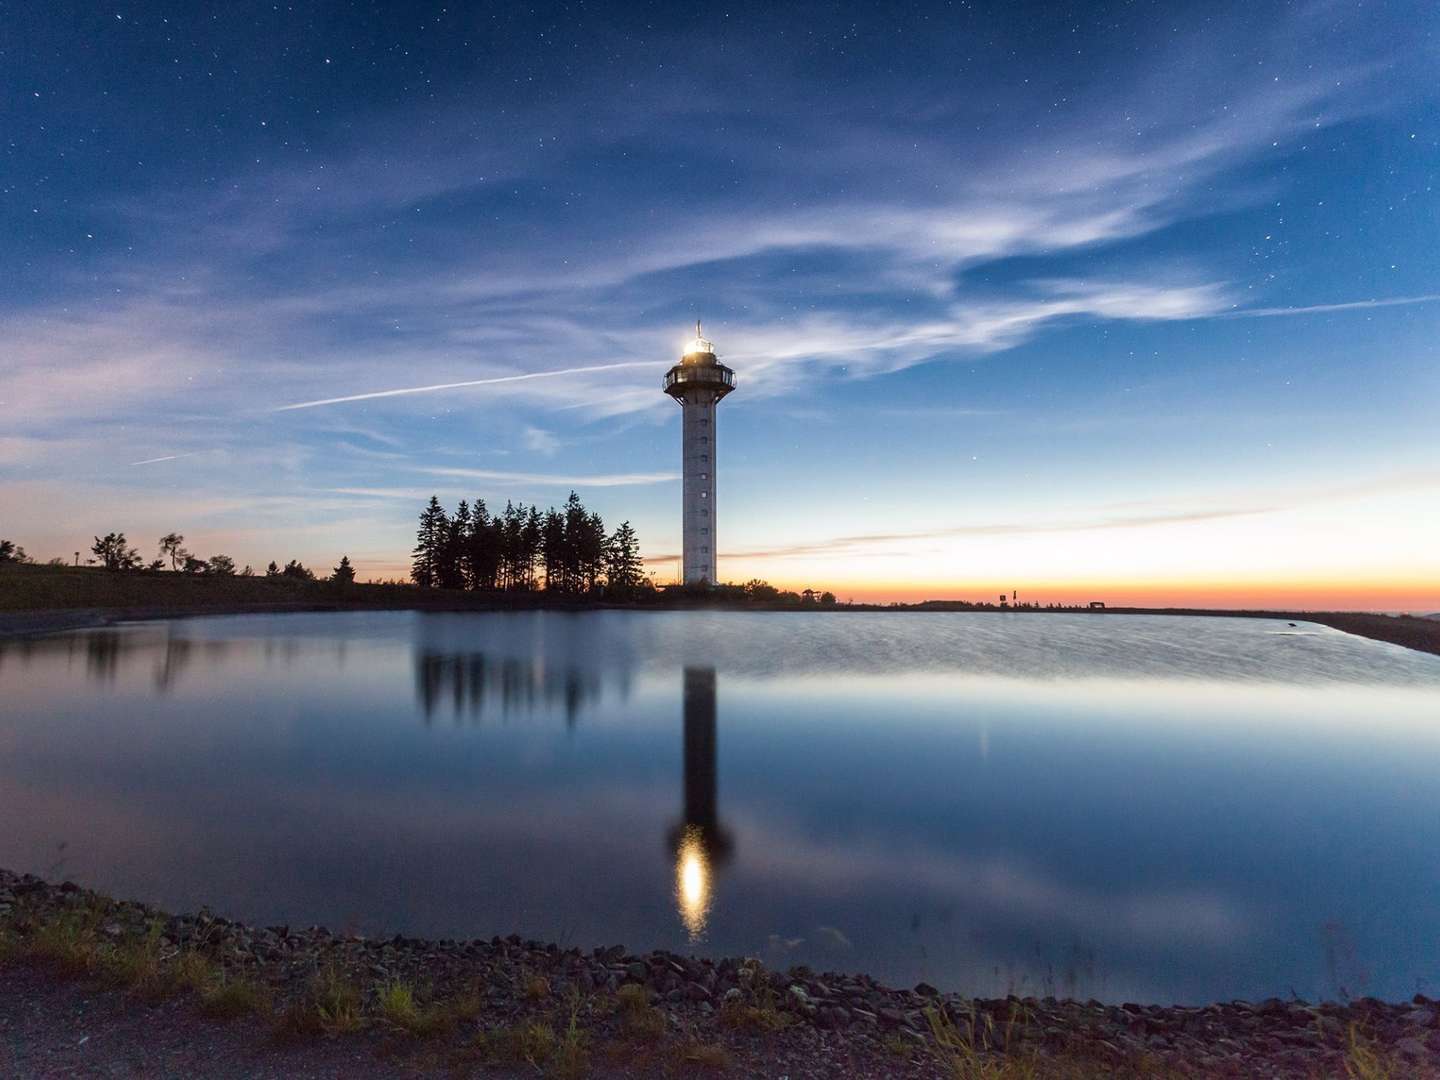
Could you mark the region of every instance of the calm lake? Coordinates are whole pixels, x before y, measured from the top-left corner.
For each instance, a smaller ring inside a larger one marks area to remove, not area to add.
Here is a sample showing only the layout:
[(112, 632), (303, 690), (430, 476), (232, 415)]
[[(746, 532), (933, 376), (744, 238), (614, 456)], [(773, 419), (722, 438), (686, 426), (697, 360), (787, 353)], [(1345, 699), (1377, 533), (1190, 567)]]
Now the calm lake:
[(0, 644), (0, 864), (179, 909), (201, 907), (254, 922), (444, 937), (524, 936), (575, 945), (758, 956), (775, 965), (866, 972), (899, 986), (923, 979), (949, 990), (1185, 1003), (1270, 996), (1403, 998), (1440, 989), (1440, 659), (1308, 624), (1260, 620), (1086, 615), (533, 612), (477, 615), (374, 613), (224, 617), (145, 623)]

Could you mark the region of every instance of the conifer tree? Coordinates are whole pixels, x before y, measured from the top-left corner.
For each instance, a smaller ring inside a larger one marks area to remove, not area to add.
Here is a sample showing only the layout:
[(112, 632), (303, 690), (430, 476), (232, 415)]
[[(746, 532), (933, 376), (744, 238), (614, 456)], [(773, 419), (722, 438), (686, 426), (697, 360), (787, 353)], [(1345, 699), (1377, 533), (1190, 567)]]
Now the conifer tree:
[(420, 515), (417, 543), (412, 554), (412, 578), (417, 585), (428, 588), (439, 584), (439, 570), (442, 548), (447, 534), (448, 518), (437, 497), (433, 494), (430, 502)]
[(643, 565), (639, 551), (638, 539), (629, 522), (625, 521), (618, 527), (608, 540), (606, 562), (607, 589), (621, 596), (627, 595), (639, 587), (643, 580)]
[(343, 585), (353, 584), (355, 580), (355, 571), (347, 555), (342, 555), (340, 562), (333, 570), (332, 579), (335, 583)]

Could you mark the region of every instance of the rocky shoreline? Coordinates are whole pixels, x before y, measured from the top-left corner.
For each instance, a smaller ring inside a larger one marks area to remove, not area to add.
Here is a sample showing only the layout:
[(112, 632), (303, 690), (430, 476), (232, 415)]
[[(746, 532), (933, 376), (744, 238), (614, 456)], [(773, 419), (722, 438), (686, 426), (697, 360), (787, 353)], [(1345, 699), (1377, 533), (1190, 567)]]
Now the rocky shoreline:
[(1273, 1000), (1186, 1007), (1021, 998), (971, 1000), (921, 984), (907, 990), (888, 988), (863, 975), (768, 970), (753, 959), (707, 960), (662, 951), (634, 955), (619, 945), (583, 950), (511, 937), (466, 941), (360, 938), (318, 928), (254, 927), (202, 912), (174, 915), (79, 888), (0, 871), (0, 971), (17, 966), (105, 982), (149, 999), (190, 993), (210, 1012), (301, 1034), (363, 1038), (381, 1034), (413, 1044), (414, 1067), (461, 1075), (532, 1066), (555, 1075), (692, 1075), (702, 1067), (748, 1075), (896, 1077), (1113, 1076), (1440, 1077), (1440, 1004), (1419, 994), (1407, 1004), (1362, 999), (1342, 1004)]

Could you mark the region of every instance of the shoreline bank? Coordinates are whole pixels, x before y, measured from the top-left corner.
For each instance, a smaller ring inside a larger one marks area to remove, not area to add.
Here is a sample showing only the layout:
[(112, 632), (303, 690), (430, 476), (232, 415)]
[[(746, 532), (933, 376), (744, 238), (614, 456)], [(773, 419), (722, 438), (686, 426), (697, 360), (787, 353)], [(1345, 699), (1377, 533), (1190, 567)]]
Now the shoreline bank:
[(922, 984), (907, 990), (886, 987), (864, 975), (769, 970), (753, 959), (703, 959), (662, 951), (634, 955), (618, 945), (584, 950), (510, 937), (485, 940), (370, 939), (318, 929), (259, 928), (201, 912), (181, 915), (0, 869), (0, 973), (23, 971), (47, 980), (98, 983), (148, 1001), (182, 998), (206, 1015), (296, 1035), (391, 1036), (453, 1069), (577, 1066), (569, 1075), (693, 1075), (700, 1067), (798, 1076), (961, 1076), (961, 1067), (1029, 1067), (1034, 1076), (1343, 1076), (1359, 1054), (1391, 1063), (1401, 1076), (1440, 1076), (1440, 1004), (1420, 994), (1404, 1004), (1367, 999), (1317, 1004), (1276, 999), (1186, 1007), (1026, 998), (972, 1000)]

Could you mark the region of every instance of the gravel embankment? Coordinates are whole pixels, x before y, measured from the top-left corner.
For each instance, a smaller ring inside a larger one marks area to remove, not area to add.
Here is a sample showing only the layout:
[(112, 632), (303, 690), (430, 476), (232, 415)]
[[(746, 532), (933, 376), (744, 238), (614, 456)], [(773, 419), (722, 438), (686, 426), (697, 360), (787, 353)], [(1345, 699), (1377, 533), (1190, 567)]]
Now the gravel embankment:
[[(751, 959), (706, 960), (663, 952), (635, 955), (618, 946), (582, 951), (513, 937), (466, 941), (358, 938), (318, 929), (251, 927), (203, 912), (178, 916), (0, 870), (0, 925), (7, 955), (0, 979), (0, 1074), (21, 1075), (109, 1075), (139, 1061), (142, 1074), (210, 1076), (254, 1075), (535, 1074), (618, 1076), (694, 1075), (703, 1069), (792, 1078), (965, 1076), (956, 1062), (1033, 1064), (1039, 1077), (1194, 1076), (1341, 1077), (1367, 1054), (1389, 1063), (1395, 1076), (1440, 1077), (1440, 1005), (1422, 995), (1406, 1003), (1228, 1002), (1196, 1008), (1029, 999), (969, 1000), (922, 984), (907, 990), (889, 989), (862, 975), (769, 971)], [(215, 987), (240, 983), (264, 987), (266, 1003), (223, 1025), (200, 1009), (214, 992), (193, 981), (187, 990), (156, 994), (157, 974), (187, 955), (201, 957)], [(279, 1043), (268, 1036), (277, 1024), (311, 1015), (320, 981), (349, 988), (356, 1011), (345, 1035), (328, 1029)], [(446, 1017), (444, 1023), (398, 1022), (381, 999), (397, 986), (412, 990), (426, 1015)], [(519, 1034), (537, 1028), (550, 1042), (533, 1053)], [(154, 958), (141, 983), (133, 956)], [(118, 981), (129, 987), (95, 991), (95, 979)]]

